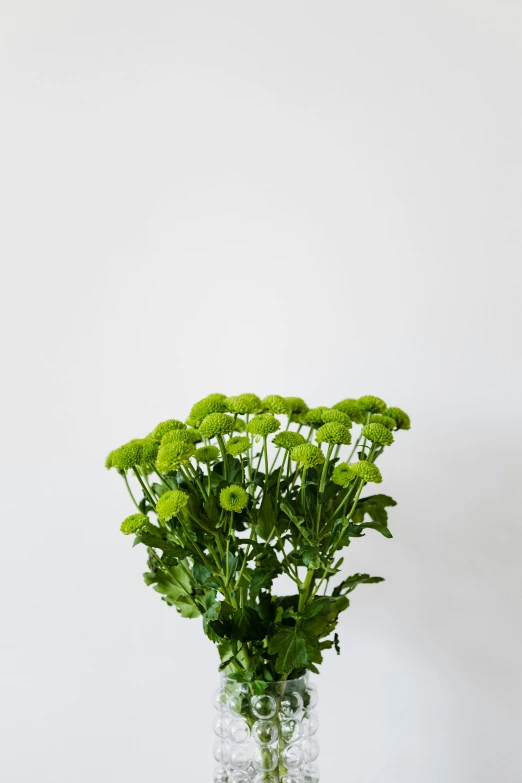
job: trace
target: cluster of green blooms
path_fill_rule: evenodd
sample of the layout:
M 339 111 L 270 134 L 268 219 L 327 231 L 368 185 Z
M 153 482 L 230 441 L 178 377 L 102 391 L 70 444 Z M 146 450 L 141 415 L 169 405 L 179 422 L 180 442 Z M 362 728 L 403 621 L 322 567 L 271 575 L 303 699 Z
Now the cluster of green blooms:
M 185 422 L 174 418 L 161 422 L 146 437 L 129 441 L 109 453 L 105 466 L 121 474 L 136 511 L 121 522 L 120 531 L 148 549 L 148 569 L 144 580 L 161 594 L 164 600 L 186 617 L 201 617 L 205 634 L 217 645 L 223 670 L 240 681 L 292 678 L 319 667 L 325 649 L 339 645 L 335 630 L 340 612 L 348 607 L 347 595 L 359 584 L 383 581 L 367 574 L 355 574 L 342 579 L 340 551 L 371 529 L 390 539 L 387 508 L 396 504 L 388 495 L 362 493 L 367 486 L 384 480 L 376 461 L 394 442 L 397 431 L 410 429 L 410 419 L 404 411 L 373 395 L 344 399 L 331 406 L 309 407 L 302 398 L 245 393 L 234 396 L 211 394 L 194 404 Z M 273 591 L 273 581 L 284 573 L 295 585 L 295 593 L 279 598 Z

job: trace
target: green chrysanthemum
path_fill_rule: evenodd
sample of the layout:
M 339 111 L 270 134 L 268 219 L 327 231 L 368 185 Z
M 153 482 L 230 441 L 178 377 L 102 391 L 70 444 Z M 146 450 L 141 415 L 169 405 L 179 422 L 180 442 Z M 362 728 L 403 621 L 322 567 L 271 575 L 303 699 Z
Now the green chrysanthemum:
M 186 493 L 179 490 L 172 490 L 164 493 L 159 499 L 156 506 L 156 512 L 160 520 L 167 521 L 174 517 L 179 515 L 182 510 L 188 503 L 188 496 Z
M 112 452 L 112 467 L 114 467 L 120 471 L 127 471 L 142 464 L 143 444 L 142 440 L 136 439 L 120 447 Z
M 144 466 L 149 466 L 154 464 L 156 460 L 158 452 L 159 446 L 157 442 L 150 437 L 146 437 L 141 442 L 142 446 L 141 465 Z
M 261 401 L 259 397 L 252 393 L 245 393 L 237 396 L 227 397 L 225 400 L 226 407 L 229 412 L 235 414 L 254 414 L 261 409 Z
M 136 534 L 148 526 L 149 520 L 147 516 L 141 513 L 137 513 L 127 517 L 121 524 L 120 529 L 125 535 Z
M 329 409 L 325 406 L 321 406 L 308 410 L 304 417 L 305 423 L 310 425 L 321 426 L 323 423 L 323 414 Z
M 247 436 L 234 436 L 227 441 L 226 448 L 226 452 L 235 457 L 239 456 L 240 454 L 248 451 L 251 445 L 251 439 Z
M 272 414 L 291 414 L 290 407 L 286 399 L 279 395 L 267 395 L 261 402 L 262 411 L 267 411 Z
M 167 432 L 163 437 L 161 441 L 161 444 L 169 443 L 173 442 L 188 443 L 193 442 L 189 433 L 189 429 L 174 429 Z
M 187 431 L 189 435 L 189 442 L 195 444 L 200 442 L 204 439 L 203 438 L 200 432 L 197 428 L 191 428 L 187 430 Z
M 194 444 L 178 442 L 172 442 L 170 443 L 162 443 L 159 449 L 156 464 L 157 469 L 163 473 L 169 473 L 177 471 L 183 465 L 189 462 L 190 458 L 195 454 L 195 449 Z
M 336 466 L 332 474 L 332 481 L 336 484 L 342 487 L 347 487 L 351 482 L 355 480 L 356 475 L 353 471 L 348 463 L 344 462 Z
M 393 418 L 396 423 L 397 429 L 410 430 L 411 424 L 410 417 L 404 411 L 399 408 L 395 407 L 390 407 L 385 410 L 384 413 L 387 416 Z
M 267 436 L 281 428 L 280 422 L 271 414 L 265 413 L 263 414 L 259 414 L 253 417 L 248 423 L 247 430 L 250 434 L 258 436 Z
M 356 423 L 363 424 L 366 420 L 366 415 L 362 408 L 359 405 L 357 400 L 351 398 L 347 398 L 339 402 L 332 406 L 334 409 L 339 410 L 346 414 Z
M 240 485 L 233 484 L 221 490 L 219 498 L 221 507 L 226 510 L 238 513 L 242 511 L 247 505 L 249 497 L 248 493 Z
M 382 476 L 378 467 L 373 463 L 364 460 L 357 463 L 350 464 L 351 471 L 359 478 L 365 479 L 363 481 L 374 483 L 382 483 Z
M 179 430 L 183 430 L 187 427 L 183 422 L 173 419 L 167 420 L 158 424 L 149 436 L 150 437 L 159 442 L 160 442 L 165 434 L 170 431 Z
M 335 422 L 330 422 L 323 425 L 317 429 L 316 438 L 317 443 L 339 444 L 351 444 L 351 433 L 349 429 L 342 424 Z
M 306 443 L 306 439 L 299 433 L 286 430 L 288 431 L 279 432 L 273 440 L 274 445 L 289 451 L 299 445 Z
M 210 438 L 232 432 L 234 428 L 234 418 L 224 413 L 215 413 L 212 413 L 205 417 L 199 428 L 201 435 L 206 438 Z
M 226 395 L 220 394 L 211 394 L 194 404 L 191 410 L 189 418 L 190 419 L 190 423 L 197 427 L 207 416 L 213 413 L 226 413 L 227 407 L 225 403 Z
M 366 395 L 359 398 L 357 401 L 360 407 L 367 413 L 383 413 L 386 409 L 386 403 L 381 399 L 375 396 L 370 395 Z
M 210 445 L 208 446 L 204 446 L 196 449 L 194 457 L 197 461 L 205 464 L 209 464 L 218 460 L 220 456 L 220 452 L 217 446 Z
M 362 428 L 361 434 L 370 441 L 385 446 L 391 445 L 394 441 L 393 435 L 388 428 L 381 424 L 377 423 L 370 423 Z
M 112 468 L 114 466 L 113 463 L 113 457 L 115 449 L 107 455 L 105 463 L 105 467 L 108 469 Z
M 309 409 L 308 405 L 306 403 L 302 398 L 296 397 L 286 397 L 285 400 L 289 408 L 289 411 L 292 416 L 297 416 L 305 414 Z
M 349 429 L 351 429 L 353 423 L 349 415 L 337 409 L 328 409 L 323 412 L 322 419 L 325 424 L 332 422 L 335 422 L 343 425 Z
M 387 415 L 379 414 L 373 414 L 370 419 L 370 423 L 374 423 L 379 424 L 385 427 L 390 430 L 394 430 L 396 427 L 396 421 L 391 417 Z
M 246 428 L 245 420 L 241 418 L 236 418 L 234 426 L 234 432 L 245 432 Z
M 325 457 L 321 449 L 317 446 L 306 443 L 304 444 L 298 445 L 293 448 L 290 453 L 291 459 L 301 464 L 307 468 L 314 467 L 324 463 Z

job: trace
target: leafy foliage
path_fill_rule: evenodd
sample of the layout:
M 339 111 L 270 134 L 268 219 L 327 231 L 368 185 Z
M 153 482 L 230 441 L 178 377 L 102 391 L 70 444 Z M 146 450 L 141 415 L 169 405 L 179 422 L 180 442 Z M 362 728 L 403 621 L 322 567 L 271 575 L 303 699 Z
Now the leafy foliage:
M 134 535 L 134 544 L 147 547 L 148 567 L 144 580 L 184 617 L 201 619 L 205 634 L 216 645 L 221 659 L 220 669 L 239 680 L 266 680 L 298 677 L 307 670 L 317 671 L 326 649 L 334 648 L 339 655 L 338 621 L 356 587 L 384 581 L 368 574 L 342 575 L 343 559 L 338 553 L 371 530 L 391 539 L 387 510 L 397 504 L 386 494 L 361 495 L 368 482 L 380 482 L 382 475 L 374 462 L 393 441 L 391 430 L 409 429 L 410 419 L 400 408 L 388 408 L 379 397 L 348 398 L 332 407 L 320 406 L 310 409 L 299 397 L 212 394 L 194 404 L 187 422 L 192 428 L 175 418 L 161 423 L 146 438 L 136 439 L 111 452 L 105 464 L 122 475 L 136 512 L 122 522 L 122 533 Z M 294 594 L 278 596 L 273 593 L 274 581 L 283 574 L 295 584 Z M 352 424 L 362 425 L 358 435 L 353 433 Z M 270 443 L 267 436 L 278 433 Z M 193 444 L 203 440 L 197 451 Z

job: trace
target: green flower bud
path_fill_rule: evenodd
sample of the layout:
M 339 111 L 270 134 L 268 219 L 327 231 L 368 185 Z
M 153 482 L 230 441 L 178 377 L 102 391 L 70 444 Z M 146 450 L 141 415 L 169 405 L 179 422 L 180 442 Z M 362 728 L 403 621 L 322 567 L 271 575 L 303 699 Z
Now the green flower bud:
M 221 507 L 226 510 L 238 513 L 242 511 L 246 506 L 249 499 L 249 495 L 240 485 L 233 484 L 221 490 L 219 498 Z
M 226 395 L 218 394 L 211 394 L 194 404 L 190 413 L 190 423 L 197 427 L 207 416 L 213 413 L 222 413 L 226 411 L 227 407 L 225 403 Z
M 261 402 L 262 409 L 272 414 L 290 414 L 291 412 L 288 402 L 281 395 L 268 395 Z
M 360 397 L 357 401 L 360 407 L 367 413 L 383 413 L 386 408 L 386 403 L 381 399 L 377 397 L 370 395 L 365 395 L 367 396 Z
M 351 398 L 347 398 L 337 403 L 332 407 L 337 410 L 339 410 L 346 414 L 356 423 L 362 424 L 366 421 L 366 417 L 365 413 L 356 400 Z
M 162 443 L 159 449 L 156 464 L 157 469 L 162 473 L 169 473 L 177 471 L 183 465 L 189 462 L 190 458 L 195 454 L 195 449 L 194 444 L 178 442 L 172 442 L 170 443 Z
M 173 419 L 159 423 L 156 427 L 148 437 L 150 437 L 159 442 L 160 442 L 162 438 L 167 432 L 175 430 L 183 430 L 187 427 L 183 422 Z
M 409 430 L 411 426 L 410 418 L 404 411 L 399 408 L 393 407 L 385 409 L 384 414 L 387 416 L 393 418 L 396 423 L 397 429 Z
M 237 396 L 227 397 L 225 400 L 226 407 L 229 412 L 235 414 L 253 414 L 257 412 L 261 409 L 261 400 L 257 395 L 250 393 L 245 393 Z
M 161 441 L 161 444 L 169 443 L 173 442 L 188 443 L 193 442 L 189 433 L 189 429 L 176 429 L 166 432 Z
M 209 464 L 218 460 L 220 456 L 220 451 L 216 446 L 210 445 L 208 446 L 204 446 L 197 449 L 194 456 L 197 461 L 205 464 Z
M 280 423 L 271 413 L 265 413 L 263 414 L 259 414 L 253 417 L 248 423 L 247 430 L 250 434 L 258 436 L 266 436 L 280 429 Z
M 391 445 L 394 441 L 393 435 L 388 428 L 378 423 L 370 423 L 362 428 L 361 434 L 370 441 L 385 446 Z
M 188 496 L 186 493 L 179 490 L 172 490 L 164 493 L 159 499 L 156 505 L 156 512 L 160 521 L 167 521 L 174 517 L 179 515 L 182 510 L 188 503 Z
M 148 516 L 140 513 L 136 513 L 127 517 L 121 524 L 120 529 L 124 535 L 137 534 L 143 529 L 147 527 L 149 523 Z
M 325 462 L 325 456 L 320 448 L 311 444 L 306 443 L 293 447 L 290 453 L 291 459 L 296 461 L 307 468 L 317 466 Z
M 308 410 L 304 417 L 305 423 L 310 425 L 321 426 L 323 423 L 323 414 L 329 409 L 325 406 L 321 406 Z
M 352 463 L 349 467 L 356 476 L 363 479 L 367 482 L 378 483 L 382 483 L 382 476 L 378 467 L 373 463 L 364 460 L 357 463 Z
M 248 451 L 251 445 L 251 439 L 247 436 L 236 436 L 229 439 L 226 445 L 226 451 L 234 457 L 240 456 L 240 454 Z
M 241 418 L 237 418 L 235 421 L 234 430 L 232 431 L 237 432 L 245 432 L 246 428 L 245 422 L 246 421 Z
M 205 417 L 199 428 L 201 434 L 206 438 L 210 438 L 232 432 L 234 427 L 234 418 L 224 413 L 212 413 Z
M 301 444 L 306 443 L 306 439 L 299 433 L 292 431 L 283 431 L 278 433 L 272 441 L 277 447 L 282 448 L 288 451 Z
M 306 413 L 309 409 L 307 405 L 303 399 L 298 397 L 286 397 L 285 400 L 289 409 L 291 415 L 301 415 Z
M 370 418 L 370 423 L 374 423 L 379 424 L 384 426 L 390 430 L 394 430 L 396 427 L 396 421 L 391 417 L 387 415 L 377 414 L 373 414 Z
M 356 475 L 351 469 L 351 467 L 348 463 L 344 462 L 337 465 L 334 470 L 332 474 L 332 481 L 336 484 L 342 487 L 347 487 L 351 482 L 355 480 Z
M 317 443 L 325 442 L 331 444 L 351 444 L 351 434 L 349 429 L 342 424 L 335 422 L 330 422 L 323 425 L 317 429 L 316 438 Z
M 350 416 L 337 409 L 328 409 L 323 412 L 322 419 L 325 424 L 332 422 L 335 422 L 343 425 L 349 429 L 351 429 L 353 423 Z

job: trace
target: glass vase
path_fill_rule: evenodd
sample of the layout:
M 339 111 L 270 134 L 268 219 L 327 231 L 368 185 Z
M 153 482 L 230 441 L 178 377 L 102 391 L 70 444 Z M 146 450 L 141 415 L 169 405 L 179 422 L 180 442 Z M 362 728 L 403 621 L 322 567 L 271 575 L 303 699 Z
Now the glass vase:
M 320 778 L 317 762 L 319 747 L 317 739 L 318 719 L 316 711 L 317 699 L 317 688 L 310 680 L 309 674 L 297 679 L 272 683 L 262 682 L 238 683 L 223 675 L 220 687 L 213 696 L 215 711 L 213 726 L 215 735 L 214 756 L 217 763 L 213 779 L 214 783 L 318 783 Z

